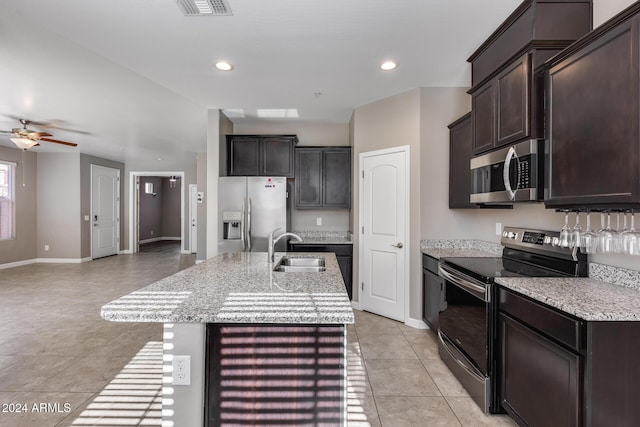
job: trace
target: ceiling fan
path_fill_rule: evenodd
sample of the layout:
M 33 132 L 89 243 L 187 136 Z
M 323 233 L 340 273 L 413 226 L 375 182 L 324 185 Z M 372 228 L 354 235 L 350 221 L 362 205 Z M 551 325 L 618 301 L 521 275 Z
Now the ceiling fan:
M 41 141 L 65 145 L 74 147 L 78 144 L 49 138 L 54 135 L 47 132 L 31 130 L 26 127 L 32 124 L 38 127 L 38 124 L 26 119 L 18 119 L 23 126 L 23 128 L 14 128 L 10 131 L 0 130 L 0 133 L 12 134 L 10 140 L 19 148 L 26 151 L 35 146 L 38 146 Z

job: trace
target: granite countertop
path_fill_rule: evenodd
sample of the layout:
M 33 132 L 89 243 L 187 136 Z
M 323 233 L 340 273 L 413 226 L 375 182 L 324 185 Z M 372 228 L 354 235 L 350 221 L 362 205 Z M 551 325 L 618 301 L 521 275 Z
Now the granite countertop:
M 494 279 L 496 283 L 519 293 L 588 321 L 640 321 L 640 292 L 636 289 L 631 288 L 587 278 L 520 278 L 503 277 Z
M 294 231 L 294 233 L 300 236 L 303 240 L 301 243 L 294 240 L 289 241 L 291 245 L 302 244 L 321 244 L 325 245 L 342 244 L 353 244 L 352 235 L 348 232 L 322 231 Z
M 267 263 L 267 254 L 262 252 L 224 253 L 115 300 L 102 307 L 101 314 L 104 319 L 113 321 L 134 322 L 232 323 L 345 324 L 354 323 L 353 313 L 335 255 L 331 253 L 309 253 L 299 252 L 287 254 L 295 257 L 306 256 L 324 256 L 327 271 L 314 273 L 273 272 L 273 264 Z M 275 253 L 277 262 L 284 253 Z

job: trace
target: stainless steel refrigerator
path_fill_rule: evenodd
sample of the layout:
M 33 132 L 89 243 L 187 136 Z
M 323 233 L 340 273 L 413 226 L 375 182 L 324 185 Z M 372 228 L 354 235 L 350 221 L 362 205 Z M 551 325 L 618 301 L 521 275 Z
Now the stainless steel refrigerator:
M 275 229 L 280 228 L 276 236 L 288 230 L 287 199 L 287 181 L 285 177 L 220 177 L 219 181 L 218 202 L 219 234 L 218 253 L 247 251 L 266 252 L 268 235 Z M 281 251 L 285 250 L 284 242 L 278 242 L 277 250 Z

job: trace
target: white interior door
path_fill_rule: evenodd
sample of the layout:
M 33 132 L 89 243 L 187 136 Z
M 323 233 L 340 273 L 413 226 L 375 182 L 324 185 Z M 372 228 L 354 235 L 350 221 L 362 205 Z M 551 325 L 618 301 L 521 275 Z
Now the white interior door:
M 405 322 L 405 296 L 408 278 L 408 214 L 409 210 L 408 183 L 408 147 L 400 147 L 399 149 L 362 153 L 360 159 L 361 174 L 362 178 L 360 206 L 361 236 L 361 265 L 360 274 L 361 280 L 360 301 L 363 309 L 384 316 Z
M 197 253 L 197 186 L 193 184 L 189 184 L 189 195 L 190 217 L 190 232 L 189 239 L 190 249 L 190 253 Z
M 111 168 L 96 165 L 92 165 L 92 195 L 91 199 L 92 239 L 92 258 L 97 258 L 117 254 L 119 247 L 119 203 L 120 199 L 119 170 Z

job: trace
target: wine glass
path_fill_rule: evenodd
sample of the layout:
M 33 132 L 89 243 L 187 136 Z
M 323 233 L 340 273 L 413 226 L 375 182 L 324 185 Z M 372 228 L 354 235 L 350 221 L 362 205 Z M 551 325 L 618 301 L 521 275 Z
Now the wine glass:
M 570 235 L 569 246 L 570 247 L 572 248 L 577 246 L 578 247 L 580 246 L 581 238 L 581 234 L 583 230 L 581 226 L 580 225 L 580 211 L 576 211 L 576 223 L 572 230 Z
M 635 214 L 633 210 L 631 210 L 631 225 L 629 231 L 629 233 L 625 234 L 625 238 L 629 240 L 627 241 L 628 247 L 628 254 L 635 255 L 640 255 L 640 232 L 635 230 L 635 221 L 634 223 Z
M 568 220 L 569 212 L 568 210 L 564 210 L 565 218 L 564 225 L 562 228 L 560 232 L 558 246 L 563 247 L 569 247 L 570 245 L 570 241 L 571 229 L 568 224 Z
M 623 229 L 620 233 L 620 250 L 622 253 L 629 254 L 631 253 L 630 248 L 631 241 L 633 240 L 632 230 L 628 228 L 627 223 L 627 216 L 630 211 L 625 211 L 624 214 Z M 632 219 L 633 221 L 633 216 Z
M 599 231 L 598 236 L 598 243 L 599 251 L 603 253 L 609 253 L 613 252 L 613 242 L 614 240 L 613 233 L 610 226 L 610 211 L 606 211 L 607 218 L 606 227 Z
M 586 230 L 582 233 L 580 242 L 580 246 L 581 250 L 586 254 L 591 254 L 596 253 L 597 247 L 597 235 L 591 227 L 590 218 L 590 210 L 587 210 L 587 226 Z

